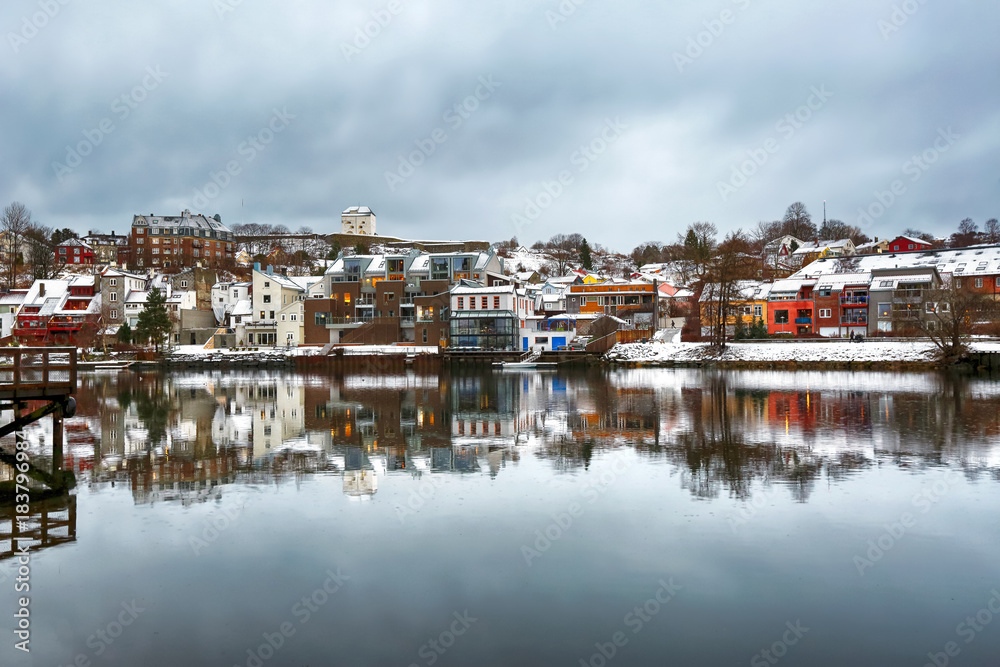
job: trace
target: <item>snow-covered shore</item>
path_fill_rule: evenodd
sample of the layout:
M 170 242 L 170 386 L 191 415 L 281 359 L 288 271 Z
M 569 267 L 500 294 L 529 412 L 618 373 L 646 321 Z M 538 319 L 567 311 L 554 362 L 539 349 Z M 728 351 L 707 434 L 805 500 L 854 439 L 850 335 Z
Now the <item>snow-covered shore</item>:
M 721 355 L 712 350 L 704 343 L 638 343 L 618 344 L 607 353 L 608 360 L 621 362 L 666 363 L 837 363 L 932 363 L 935 346 L 928 341 L 904 342 L 885 342 L 868 340 L 862 343 L 844 341 L 816 342 L 730 343 Z M 972 345 L 974 352 L 1000 352 L 1000 342 L 979 342 Z

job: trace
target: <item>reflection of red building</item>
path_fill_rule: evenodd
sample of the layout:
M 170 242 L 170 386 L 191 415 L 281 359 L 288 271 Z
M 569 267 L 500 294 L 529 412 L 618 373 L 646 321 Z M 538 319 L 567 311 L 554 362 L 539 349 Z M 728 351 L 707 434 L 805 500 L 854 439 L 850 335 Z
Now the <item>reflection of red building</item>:
M 773 391 L 768 394 L 768 419 L 773 424 L 783 424 L 787 427 L 795 426 L 801 429 L 811 429 L 815 427 L 817 420 L 819 393 L 803 392 L 779 392 Z

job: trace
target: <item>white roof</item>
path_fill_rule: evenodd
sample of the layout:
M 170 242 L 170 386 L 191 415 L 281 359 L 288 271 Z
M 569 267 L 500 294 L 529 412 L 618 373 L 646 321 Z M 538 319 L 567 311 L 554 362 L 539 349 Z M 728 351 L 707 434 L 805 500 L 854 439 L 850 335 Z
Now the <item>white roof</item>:
M 232 311 L 232 316 L 237 316 L 252 315 L 252 301 L 248 299 L 242 299 L 237 302 Z
M 1000 245 L 982 245 L 956 249 L 931 249 L 902 253 L 887 253 L 855 256 L 850 258 L 852 269 L 857 272 L 868 272 L 925 267 L 936 267 L 939 273 L 945 274 L 952 273 L 958 276 L 973 275 L 1000 275 Z M 842 258 L 820 258 L 792 276 L 799 277 L 806 275 L 821 277 L 825 274 L 837 273 Z
M 483 287 L 459 286 L 452 289 L 451 293 L 457 295 L 472 294 L 499 294 L 504 293 L 515 294 L 515 289 L 513 285 L 493 285 L 495 286 Z
M 894 289 L 899 283 L 926 283 L 932 281 L 932 274 L 926 274 L 875 276 L 872 278 L 870 290 L 874 291 L 886 289 Z

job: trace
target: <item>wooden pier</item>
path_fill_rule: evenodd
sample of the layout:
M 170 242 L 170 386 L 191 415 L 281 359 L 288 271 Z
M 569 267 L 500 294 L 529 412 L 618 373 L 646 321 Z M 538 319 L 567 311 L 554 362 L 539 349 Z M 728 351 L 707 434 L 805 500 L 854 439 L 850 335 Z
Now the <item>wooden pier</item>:
M 12 419 L 0 427 L 0 438 L 14 433 L 18 446 L 22 441 L 22 433 L 25 426 L 51 415 L 53 422 L 53 434 L 51 470 L 45 470 L 29 459 L 18 449 L 13 452 L 0 449 L 0 461 L 48 488 L 48 492 L 32 489 L 32 499 L 65 492 L 76 484 L 71 472 L 63 472 L 63 418 L 73 416 L 77 404 L 73 397 L 77 389 L 77 348 L 61 347 L 20 347 L 0 349 L 0 410 L 12 414 Z M 0 486 L 0 501 L 13 500 L 16 485 L 4 482 Z M 29 402 L 34 409 L 28 412 Z

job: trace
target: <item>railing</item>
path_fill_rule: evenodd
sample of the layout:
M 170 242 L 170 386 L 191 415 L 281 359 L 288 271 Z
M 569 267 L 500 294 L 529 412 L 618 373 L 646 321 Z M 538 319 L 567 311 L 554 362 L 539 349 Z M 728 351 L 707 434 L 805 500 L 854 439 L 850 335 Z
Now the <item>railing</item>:
M 77 385 L 77 351 L 75 347 L 48 347 L 42 348 L 23 347 L 0 349 L 0 395 L 6 398 L 17 397 L 43 396 L 57 393 L 64 394 L 75 393 Z
M 810 317 L 797 317 L 799 318 L 795 318 L 795 323 L 798 324 L 811 324 L 812 322 L 812 318 Z
M 415 317 L 400 317 L 399 322 L 401 326 L 414 326 L 415 322 Z
M 869 297 L 841 297 L 839 302 L 843 305 L 851 306 L 858 305 L 868 305 L 869 301 Z
M 856 324 L 860 325 L 862 324 L 866 325 L 868 322 L 868 318 L 861 318 L 841 317 L 841 324 Z

